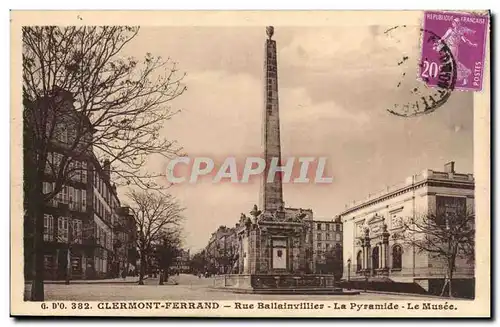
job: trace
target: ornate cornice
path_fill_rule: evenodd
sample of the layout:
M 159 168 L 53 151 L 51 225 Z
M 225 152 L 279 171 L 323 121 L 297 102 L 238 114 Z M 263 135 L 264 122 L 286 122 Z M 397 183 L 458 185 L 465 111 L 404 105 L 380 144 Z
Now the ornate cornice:
M 444 181 L 432 179 L 427 179 L 422 181 L 414 183 L 396 190 L 387 193 L 375 198 L 366 201 L 345 210 L 338 215 L 340 216 L 344 216 L 353 212 L 385 201 L 399 196 L 403 194 L 411 192 L 415 190 L 426 186 L 431 187 L 443 187 L 459 189 L 474 190 L 475 186 L 473 181 Z

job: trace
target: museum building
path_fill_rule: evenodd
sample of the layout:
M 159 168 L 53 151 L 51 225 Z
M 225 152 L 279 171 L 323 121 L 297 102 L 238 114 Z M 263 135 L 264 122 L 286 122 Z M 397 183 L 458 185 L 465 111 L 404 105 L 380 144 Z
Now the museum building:
M 426 252 L 421 252 L 410 245 L 405 245 L 397 235 L 402 231 L 404 222 L 409 219 L 438 212 L 454 212 L 474 210 L 474 178 L 472 174 L 455 172 L 454 162 L 450 162 L 445 165 L 443 172 L 427 169 L 418 174 L 408 177 L 404 183 L 388 188 L 361 201 L 350 203 L 339 215 L 343 221 L 344 235 L 343 257 L 344 261 L 344 279 L 356 280 L 370 278 L 370 281 L 389 279 L 394 282 L 407 283 L 415 283 L 427 291 L 431 288 L 438 288 L 442 285 L 447 271 L 445 262 Z M 467 284 L 474 283 L 474 264 L 462 258 L 457 258 L 453 280 Z

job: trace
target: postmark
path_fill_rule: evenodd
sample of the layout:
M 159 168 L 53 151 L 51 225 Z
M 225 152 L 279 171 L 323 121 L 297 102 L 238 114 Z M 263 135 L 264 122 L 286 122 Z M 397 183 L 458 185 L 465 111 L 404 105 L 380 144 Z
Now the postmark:
M 424 13 L 423 27 L 424 31 L 419 76 L 428 86 L 435 87 L 439 84 L 440 61 L 439 63 L 440 48 L 446 45 L 456 64 L 457 78 L 455 89 L 458 90 L 481 91 L 483 82 L 484 66 L 487 29 L 490 16 L 475 14 L 448 12 L 428 11 Z M 440 38 L 434 42 L 428 42 L 429 37 L 435 37 L 436 35 Z
M 428 86 L 426 81 L 420 85 L 411 87 L 409 90 L 403 90 L 410 93 L 404 97 L 411 100 L 403 103 L 396 103 L 391 107 L 386 110 L 390 113 L 402 117 L 413 117 L 431 113 L 446 103 L 451 96 L 455 87 L 457 76 L 456 62 L 450 49 L 444 41 L 437 34 L 430 30 L 420 29 L 421 38 L 423 43 L 427 45 L 431 45 L 434 52 L 432 57 L 437 67 L 435 74 L 435 82 L 433 87 Z M 400 88 L 403 89 L 402 84 L 402 80 L 407 77 L 409 72 L 404 71 L 401 76 L 401 80 L 396 84 L 396 89 Z M 401 59 L 396 65 L 400 66 L 410 59 L 407 55 L 403 55 Z M 406 29 L 406 26 L 401 27 Z

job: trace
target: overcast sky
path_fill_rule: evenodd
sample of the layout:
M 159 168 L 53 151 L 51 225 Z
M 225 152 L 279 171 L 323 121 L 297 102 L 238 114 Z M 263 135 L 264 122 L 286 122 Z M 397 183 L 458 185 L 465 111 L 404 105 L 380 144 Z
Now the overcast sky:
M 387 112 L 386 108 L 416 100 L 408 91 L 420 83 L 416 80 L 419 49 L 418 27 L 404 27 L 384 33 L 391 26 L 359 26 L 361 27 L 295 28 L 276 27 L 274 39 L 277 43 L 282 152 L 283 156 L 325 156 L 334 181 L 327 185 L 284 185 L 285 206 L 311 208 L 316 219 L 330 219 L 344 208 L 346 203 L 360 199 L 387 186 L 404 181 L 406 177 L 426 169 L 441 170 L 446 162 L 455 160 L 457 172 L 473 172 L 473 102 L 471 93 L 455 92 L 446 104 L 431 114 L 414 118 L 399 118 Z M 187 92 L 172 103 L 172 107 L 183 111 L 165 124 L 164 134 L 180 143 L 189 156 L 206 155 L 221 159 L 230 156 L 242 157 L 261 154 L 261 123 L 264 100 L 263 66 L 264 60 L 265 26 L 233 28 L 180 27 L 144 28 L 125 50 L 126 55 L 141 56 L 148 52 L 177 60 L 179 70 L 186 73 Z M 259 183 L 242 185 L 201 183 L 175 185 L 170 190 L 186 208 L 185 247 L 196 250 L 205 246 L 212 232 L 220 225 L 234 226 L 242 212 L 248 213 L 259 200 Z M 167 162 L 156 161 L 149 163 L 152 169 L 163 170 Z M 404 55 L 410 58 L 402 65 L 398 65 Z

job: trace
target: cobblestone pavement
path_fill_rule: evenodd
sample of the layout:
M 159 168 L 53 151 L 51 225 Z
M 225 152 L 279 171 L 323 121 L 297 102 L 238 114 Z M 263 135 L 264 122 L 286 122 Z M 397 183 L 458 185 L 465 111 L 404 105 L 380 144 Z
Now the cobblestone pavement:
M 149 279 L 145 280 L 145 285 L 112 283 L 106 284 L 98 284 L 94 283 L 66 285 L 62 284 L 46 284 L 45 288 L 46 300 L 91 301 L 141 300 L 203 300 L 207 301 L 214 300 L 296 300 L 300 301 L 309 300 L 324 300 L 328 301 L 337 300 L 383 300 L 387 301 L 394 300 L 425 300 L 426 297 L 419 296 L 375 293 L 362 293 L 358 295 L 312 295 L 308 296 L 302 295 L 285 295 L 273 294 L 269 295 L 253 294 L 241 294 L 218 290 L 211 289 L 212 280 L 189 275 L 172 276 L 170 282 L 175 280 L 179 285 L 158 285 L 158 279 Z M 25 288 L 25 297 L 29 294 L 30 286 L 28 283 Z

